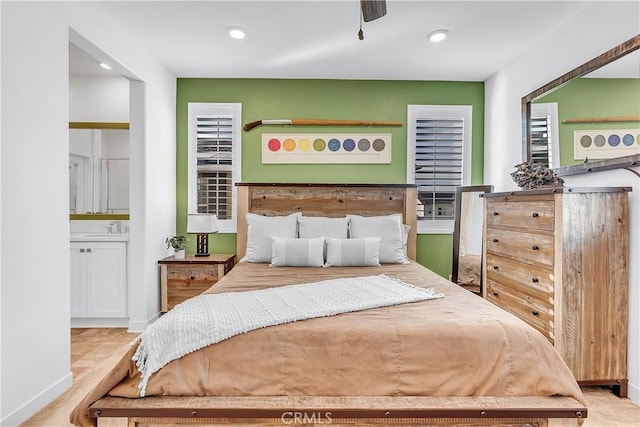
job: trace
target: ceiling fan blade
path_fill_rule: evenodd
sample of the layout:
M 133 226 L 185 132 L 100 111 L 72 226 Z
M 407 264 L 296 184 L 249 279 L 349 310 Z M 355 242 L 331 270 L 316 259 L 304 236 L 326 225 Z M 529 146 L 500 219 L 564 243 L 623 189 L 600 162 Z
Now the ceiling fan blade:
M 369 22 L 382 17 L 386 15 L 387 12 L 386 7 L 386 0 L 361 0 L 361 6 L 363 18 L 364 22 Z

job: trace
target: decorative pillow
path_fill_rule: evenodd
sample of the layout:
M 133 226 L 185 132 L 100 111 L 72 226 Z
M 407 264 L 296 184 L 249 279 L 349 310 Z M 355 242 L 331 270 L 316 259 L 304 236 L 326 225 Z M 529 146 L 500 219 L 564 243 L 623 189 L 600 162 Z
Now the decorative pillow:
M 405 251 L 403 227 L 401 214 L 390 214 L 392 215 L 367 217 L 356 215 L 347 215 L 350 225 L 350 238 L 359 238 L 377 236 L 381 236 L 380 255 L 380 263 L 409 263 Z
M 410 235 L 411 226 L 406 224 L 402 224 L 403 236 L 403 247 L 405 258 L 407 255 L 407 248 L 409 233 Z
M 297 237 L 297 219 L 301 214 L 296 213 L 285 216 L 268 217 L 251 213 L 246 213 L 247 229 L 247 242 L 245 255 L 239 262 L 267 263 L 271 262 L 272 254 L 272 237 L 294 238 Z
M 324 258 L 323 254 L 325 239 L 324 237 L 311 238 L 307 239 L 301 238 L 287 238 L 273 237 L 272 250 L 271 266 L 276 267 L 285 266 L 308 267 L 322 267 L 324 264 Z
M 299 236 L 301 238 L 312 238 L 322 236 L 334 238 L 347 238 L 348 226 L 348 221 L 346 217 L 339 218 L 323 217 L 298 216 Z
M 343 239 L 329 238 L 326 239 L 327 247 L 327 261 L 325 266 L 380 266 L 379 256 L 381 237 L 375 237 Z

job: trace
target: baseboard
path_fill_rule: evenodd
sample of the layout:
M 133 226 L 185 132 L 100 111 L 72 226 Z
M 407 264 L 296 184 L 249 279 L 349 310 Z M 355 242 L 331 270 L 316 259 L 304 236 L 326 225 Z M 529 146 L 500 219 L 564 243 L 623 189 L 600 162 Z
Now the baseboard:
M 71 328 L 124 328 L 128 326 L 129 320 L 128 318 L 71 318 L 70 324 Z
M 71 372 L 69 373 L 29 401 L 0 421 L 0 425 L 5 426 L 16 426 L 22 423 L 31 417 L 41 409 L 65 392 L 70 389 L 73 383 L 73 376 Z
M 154 322 L 160 317 L 161 313 L 157 313 L 146 321 L 134 321 L 130 320 L 128 324 L 128 333 L 140 333 L 144 331 L 148 325 Z
M 640 386 L 633 384 L 629 383 L 628 386 L 628 396 L 631 401 L 635 404 L 640 406 Z

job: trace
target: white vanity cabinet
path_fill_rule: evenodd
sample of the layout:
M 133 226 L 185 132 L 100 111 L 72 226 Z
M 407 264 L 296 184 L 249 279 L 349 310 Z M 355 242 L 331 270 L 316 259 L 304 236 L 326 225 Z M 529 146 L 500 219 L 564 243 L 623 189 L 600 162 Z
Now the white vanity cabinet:
M 127 243 L 123 241 L 76 241 L 72 240 L 70 244 L 71 252 L 71 327 L 122 327 L 127 325 Z

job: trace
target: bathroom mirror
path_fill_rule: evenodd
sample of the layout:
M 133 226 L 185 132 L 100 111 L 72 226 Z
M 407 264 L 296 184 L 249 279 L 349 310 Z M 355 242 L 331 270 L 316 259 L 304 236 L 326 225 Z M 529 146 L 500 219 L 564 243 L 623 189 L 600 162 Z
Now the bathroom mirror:
M 640 136 L 637 131 L 640 126 L 640 107 L 637 102 L 640 67 L 640 35 L 637 35 L 523 97 L 522 104 L 523 160 L 547 161 L 557 174 L 563 176 L 601 170 L 632 167 L 640 164 Z M 560 117 L 555 125 L 547 128 L 544 120 L 531 114 L 542 101 L 551 106 L 554 99 Z M 633 90 L 621 89 L 619 98 L 604 101 L 613 91 L 609 85 L 618 84 L 624 80 Z M 580 93 L 596 105 L 587 109 L 585 101 L 570 97 L 571 92 Z M 560 159 L 548 159 L 547 152 L 559 153 Z M 595 84 L 599 84 L 599 92 L 587 93 Z M 546 137 L 559 131 L 555 141 Z M 559 144 L 554 151 L 548 144 Z
M 453 253 L 452 282 L 456 283 L 468 290 L 479 295 L 482 293 L 482 256 L 483 234 L 483 207 L 484 199 L 480 195 L 492 191 L 494 186 L 488 185 L 478 186 L 460 186 L 456 188 L 453 242 Z
M 84 214 L 129 214 L 129 128 L 128 123 L 85 123 L 71 122 L 69 132 L 69 211 L 71 215 Z

